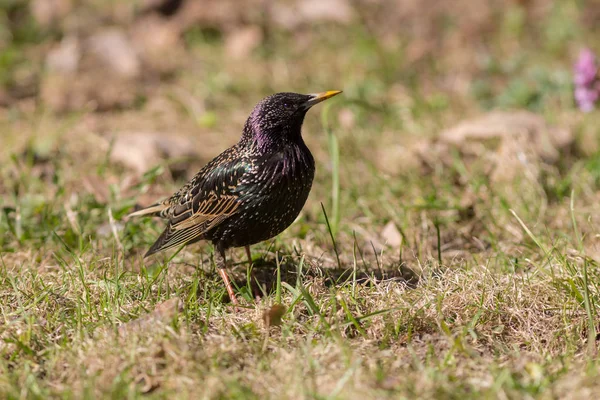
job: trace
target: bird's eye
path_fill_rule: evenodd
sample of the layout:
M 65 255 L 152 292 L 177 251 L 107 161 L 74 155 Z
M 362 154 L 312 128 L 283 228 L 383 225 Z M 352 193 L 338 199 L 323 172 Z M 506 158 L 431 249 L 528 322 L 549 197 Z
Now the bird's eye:
M 291 104 L 287 103 L 284 103 L 283 105 L 286 110 L 291 110 L 293 108 Z

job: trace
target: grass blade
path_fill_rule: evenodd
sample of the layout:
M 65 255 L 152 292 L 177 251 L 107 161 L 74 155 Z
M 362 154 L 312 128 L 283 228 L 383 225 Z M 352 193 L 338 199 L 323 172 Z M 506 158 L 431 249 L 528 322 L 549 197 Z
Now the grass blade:
M 321 202 L 321 206 L 325 219 L 326 223 L 332 242 L 337 261 L 338 268 L 342 269 L 337 246 L 334 235 L 332 231 L 330 223 L 324 206 Z

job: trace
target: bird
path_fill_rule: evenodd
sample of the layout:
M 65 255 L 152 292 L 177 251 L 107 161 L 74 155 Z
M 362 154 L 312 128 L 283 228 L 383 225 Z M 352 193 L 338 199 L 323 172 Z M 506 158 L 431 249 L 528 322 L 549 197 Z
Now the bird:
M 145 254 L 144 258 L 164 250 L 205 240 L 212 242 L 215 250 L 215 263 L 226 288 L 230 300 L 235 306 L 239 304 L 226 271 L 227 264 L 226 249 L 244 247 L 251 263 L 250 245 L 273 238 L 285 230 L 297 218 L 309 195 L 315 172 L 315 161 L 302 136 L 302 126 L 308 110 L 315 105 L 341 93 L 338 89 L 312 94 L 303 94 L 287 92 L 277 93 L 264 98 L 254 108 L 245 122 L 240 140 L 217 156 L 207 164 L 188 182 L 170 197 L 133 213 L 128 217 L 157 216 L 166 220 L 167 227 Z

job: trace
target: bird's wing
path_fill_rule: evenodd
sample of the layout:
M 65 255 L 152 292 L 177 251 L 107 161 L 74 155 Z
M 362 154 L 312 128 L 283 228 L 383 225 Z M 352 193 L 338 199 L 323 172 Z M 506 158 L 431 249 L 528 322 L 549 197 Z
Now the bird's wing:
M 250 169 L 250 165 L 246 160 L 233 157 L 225 152 L 206 166 L 188 183 L 169 200 L 170 204 L 167 216 L 169 223 L 165 230 L 147 252 L 145 257 L 163 250 L 201 239 L 203 234 L 215 227 L 237 212 L 240 205 L 239 192 L 235 190 L 239 185 L 243 177 Z

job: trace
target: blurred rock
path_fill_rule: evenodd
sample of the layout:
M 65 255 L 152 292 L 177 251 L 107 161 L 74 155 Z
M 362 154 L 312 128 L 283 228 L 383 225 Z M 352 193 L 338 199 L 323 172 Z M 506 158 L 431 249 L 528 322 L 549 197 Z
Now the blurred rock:
M 379 147 L 376 152 L 376 157 L 374 161 L 378 169 L 388 174 L 393 175 L 406 171 L 416 170 L 420 169 L 424 162 L 429 160 L 430 149 L 432 144 L 429 140 L 420 140 L 413 143 L 405 143 Z
M 354 16 L 354 11 L 348 0 L 304 0 L 297 3 L 299 12 L 307 21 L 320 22 L 335 22 L 345 24 L 350 23 Z
M 46 57 L 46 67 L 49 72 L 55 72 L 63 74 L 73 74 L 77 72 L 81 55 L 81 51 L 78 38 L 74 36 L 67 36 L 56 46 L 49 51 Z
M 258 26 L 248 26 L 232 31 L 227 37 L 225 43 L 225 48 L 228 55 L 229 56 L 235 59 L 243 59 L 248 57 L 261 43 L 263 39 L 263 34 L 261 30 Z
M 44 27 L 48 27 L 56 23 L 70 12 L 73 7 L 73 0 L 32 0 L 29 5 L 31 14 L 38 24 Z
M 136 51 L 129 39 L 122 30 L 115 28 L 107 28 L 96 33 L 89 37 L 86 44 L 87 50 L 96 57 L 98 61 L 104 64 L 104 66 L 109 68 L 115 73 L 124 78 L 135 78 L 139 76 L 141 71 L 140 61 Z
M 386 224 L 381 233 L 381 236 L 383 240 L 387 245 L 395 248 L 399 247 L 402 243 L 402 236 L 398 229 L 393 221 L 391 221 Z
M 111 161 L 122 164 L 127 168 L 134 170 L 139 174 L 146 172 L 149 169 L 158 164 L 161 160 L 171 158 L 195 157 L 196 153 L 193 150 L 193 143 L 190 138 L 176 137 L 166 133 L 144 132 L 118 134 L 113 143 L 112 151 L 110 157 Z
M 186 51 L 182 41 L 180 31 L 176 25 L 165 19 L 155 15 L 151 15 L 144 18 L 137 20 L 131 30 L 132 41 L 137 53 L 141 59 L 146 70 L 163 74 L 171 73 L 181 65 L 185 56 Z
M 246 0 L 242 2 L 238 0 L 205 0 L 201 1 L 169 0 L 142 0 L 140 9 L 144 12 L 156 11 L 158 15 L 170 16 L 181 33 L 194 26 L 212 27 L 227 32 L 249 23 L 261 23 L 265 21 L 264 15 L 269 14 L 268 20 L 287 30 L 291 30 L 301 24 L 308 24 L 318 22 L 332 22 L 347 24 L 353 20 L 356 14 L 349 0 L 306 0 L 287 2 L 266 2 L 262 0 Z
M 181 32 L 183 32 L 195 26 L 211 27 L 223 30 L 233 27 L 238 26 L 248 19 L 248 10 L 253 9 L 260 12 L 262 0 L 247 1 L 241 5 L 239 0 L 204 0 L 202 1 L 184 1 L 173 18 L 173 22 L 178 26 Z
M 111 28 L 99 32 L 86 39 L 80 39 L 75 36 L 68 36 L 48 52 L 45 63 L 46 72 L 40 85 L 40 95 L 45 104 L 55 111 L 59 112 L 84 109 L 106 110 L 131 106 L 143 89 L 135 81 L 141 76 L 141 64 L 136 51 L 124 33 L 116 28 Z
M 574 136 L 571 131 L 549 126 L 541 116 L 525 111 L 514 112 L 493 112 L 474 119 L 462 122 L 456 126 L 441 133 L 438 140 L 426 148 L 422 149 L 420 154 L 425 162 L 451 164 L 452 149 L 457 149 L 467 165 L 474 159 L 489 161 L 487 172 L 493 181 L 508 181 L 526 173 L 530 178 L 537 179 L 541 162 L 548 164 L 553 164 L 559 161 L 561 153 L 567 151 L 574 141 Z
M 69 93 L 72 89 L 70 80 L 68 75 L 57 73 L 51 73 L 46 75 L 40 85 L 40 96 L 44 104 L 54 111 L 61 112 L 68 110 L 71 103 Z
M 458 125 L 441 133 L 440 140 L 447 143 L 460 146 L 470 142 L 484 143 L 489 142 L 516 140 L 522 139 L 528 143 L 538 156 L 550 163 L 557 161 L 561 150 L 571 145 L 574 139 L 572 132 L 567 130 L 548 126 L 542 116 L 526 111 L 518 111 L 514 112 L 492 112 L 481 117 L 459 123 Z
M 343 24 L 347 24 L 351 22 L 356 15 L 349 1 L 345 0 L 304 0 L 293 3 L 275 3 L 270 10 L 272 20 L 282 28 L 291 30 L 300 25 L 318 22 L 333 22 Z
M 70 87 L 79 67 L 81 56 L 81 50 L 78 38 L 74 36 L 68 36 L 48 51 L 45 62 L 46 71 L 40 84 L 40 96 L 45 104 L 55 111 L 63 111 L 69 108 L 71 87 Z

